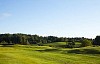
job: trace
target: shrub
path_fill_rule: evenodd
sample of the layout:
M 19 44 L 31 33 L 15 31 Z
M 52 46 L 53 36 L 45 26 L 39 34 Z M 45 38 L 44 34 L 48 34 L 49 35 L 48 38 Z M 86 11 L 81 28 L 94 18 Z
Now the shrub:
M 84 39 L 82 40 L 81 41 L 81 47 L 91 46 L 92 44 L 90 40 Z
M 69 48 L 73 48 L 75 44 L 75 42 L 68 42 L 67 47 Z

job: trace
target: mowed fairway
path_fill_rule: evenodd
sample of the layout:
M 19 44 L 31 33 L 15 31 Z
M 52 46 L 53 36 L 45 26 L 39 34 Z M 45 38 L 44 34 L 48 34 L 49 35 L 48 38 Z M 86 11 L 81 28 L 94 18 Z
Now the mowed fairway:
M 61 48 L 57 48 L 46 46 L 37 46 L 21 45 L 15 45 L 17 46 L 8 47 L 4 47 L 0 46 L 0 64 L 100 64 L 100 56 L 99 52 L 98 54 L 82 54 L 72 53 L 68 53 L 68 51 L 73 50 L 75 49 Z M 100 52 L 100 47 L 96 47 L 94 48 L 92 47 L 93 49 L 97 48 L 95 49 L 99 48 L 98 49 Z M 84 47 L 83 49 L 85 49 Z M 79 48 L 78 50 L 80 50 Z

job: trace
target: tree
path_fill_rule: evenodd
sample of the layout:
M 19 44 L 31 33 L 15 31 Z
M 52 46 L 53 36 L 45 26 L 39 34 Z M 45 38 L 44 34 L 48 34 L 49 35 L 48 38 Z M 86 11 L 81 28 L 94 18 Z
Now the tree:
M 81 47 L 91 46 L 92 44 L 90 40 L 86 39 L 82 39 L 81 42 Z
M 69 48 L 73 48 L 75 44 L 74 40 L 73 42 L 68 42 L 67 47 Z
M 73 40 L 75 42 L 80 42 L 80 40 L 85 39 L 84 37 L 80 38 L 75 38 L 77 37 L 73 38 L 60 37 L 52 36 L 47 36 L 43 37 L 43 36 L 36 35 L 24 34 L 18 33 L 16 34 L 0 34 L 0 43 L 2 43 L 4 41 L 8 43 L 8 44 L 12 44 L 10 43 L 15 44 L 20 44 L 24 45 L 29 44 L 37 44 L 41 42 L 42 43 L 48 43 L 61 42 L 68 42 L 66 41 L 71 42 L 68 44 L 72 46 L 73 42 L 72 44 Z M 98 37 L 95 39 L 95 43 L 94 44 L 98 45 L 99 44 L 100 45 L 99 41 L 100 39 Z M 89 39 L 88 38 L 88 40 L 89 40 Z M 99 39 L 99 40 L 98 41 L 98 39 Z M 92 40 L 91 39 L 91 41 L 92 41 Z
M 8 44 L 6 41 L 2 41 L 1 43 L 2 45 L 5 44 L 3 45 Z
M 24 36 L 22 36 L 21 39 L 22 40 L 20 40 L 22 45 L 26 45 L 29 44 L 28 39 Z
M 94 40 L 93 45 L 99 45 L 100 47 L 100 36 L 96 36 L 96 38 Z

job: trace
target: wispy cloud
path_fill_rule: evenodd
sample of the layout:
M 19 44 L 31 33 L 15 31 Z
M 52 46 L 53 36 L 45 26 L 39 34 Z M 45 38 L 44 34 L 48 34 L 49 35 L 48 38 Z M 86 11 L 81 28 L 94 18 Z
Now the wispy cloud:
M 8 17 L 13 15 L 10 13 L 3 13 L 2 16 L 4 17 Z
M 12 16 L 12 14 L 10 13 L 4 13 L 0 14 L 0 19 L 4 19 L 4 18 Z

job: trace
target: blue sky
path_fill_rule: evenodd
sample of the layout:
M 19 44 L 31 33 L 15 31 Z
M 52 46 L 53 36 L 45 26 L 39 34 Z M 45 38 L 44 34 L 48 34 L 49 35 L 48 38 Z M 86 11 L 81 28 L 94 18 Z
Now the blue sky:
M 51 35 L 61 37 L 80 37 L 95 38 L 95 36 L 100 35 L 100 4 L 100 0 L 0 0 L 0 33 L 21 33 L 32 34 L 36 34 L 44 36 L 49 36 Z

